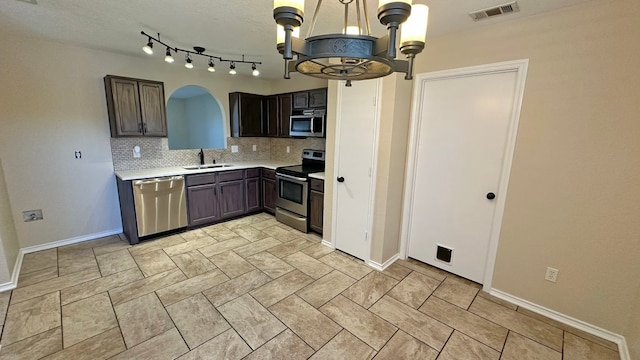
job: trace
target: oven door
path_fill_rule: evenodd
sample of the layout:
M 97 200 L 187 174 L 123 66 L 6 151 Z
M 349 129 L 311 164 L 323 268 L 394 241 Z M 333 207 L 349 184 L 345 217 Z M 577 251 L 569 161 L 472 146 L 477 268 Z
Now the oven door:
M 276 201 L 276 207 L 278 207 L 305 217 L 307 217 L 308 207 L 307 208 L 308 192 L 308 183 L 306 178 L 300 178 L 288 175 L 276 173 L 277 183 L 277 189 L 278 195 Z

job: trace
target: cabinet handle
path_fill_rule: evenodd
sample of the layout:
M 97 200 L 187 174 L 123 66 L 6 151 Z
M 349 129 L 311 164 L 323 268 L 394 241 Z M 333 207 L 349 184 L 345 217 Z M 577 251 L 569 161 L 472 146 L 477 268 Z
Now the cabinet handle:
M 144 124 L 140 123 L 138 125 L 138 132 L 141 133 L 143 132 L 143 125 Z
M 147 125 L 148 124 L 144 123 L 144 132 L 147 133 L 148 132 Z

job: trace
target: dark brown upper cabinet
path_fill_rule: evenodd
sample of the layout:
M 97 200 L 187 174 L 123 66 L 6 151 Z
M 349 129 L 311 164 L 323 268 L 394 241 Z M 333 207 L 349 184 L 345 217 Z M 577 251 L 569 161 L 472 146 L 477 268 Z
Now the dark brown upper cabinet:
M 229 94 L 230 123 L 231 127 L 231 135 L 234 137 L 256 137 L 265 136 L 263 117 L 265 115 L 263 109 L 263 102 L 264 96 L 253 94 L 235 92 Z
M 163 83 L 156 81 L 128 78 L 109 75 L 104 78 L 107 102 L 107 107 L 112 137 L 144 136 L 167 137 L 167 130 Z
M 267 97 L 267 111 L 266 122 L 267 136 L 272 137 L 290 137 L 289 133 L 290 119 L 292 112 L 292 93 L 285 93 L 287 94 L 272 95 Z
M 322 89 L 317 89 L 293 93 L 293 109 L 325 108 L 326 108 L 327 104 L 327 88 L 320 88 Z

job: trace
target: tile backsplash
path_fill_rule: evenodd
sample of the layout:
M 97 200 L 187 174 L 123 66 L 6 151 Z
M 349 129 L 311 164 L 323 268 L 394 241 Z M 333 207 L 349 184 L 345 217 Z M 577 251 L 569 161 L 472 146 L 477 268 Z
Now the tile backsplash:
M 295 163 L 300 162 L 302 150 L 306 148 L 325 150 L 325 139 L 311 138 L 304 139 L 270 138 L 238 138 L 228 137 L 226 149 L 205 149 L 205 163 L 212 163 L 214 159 L 219 163 L 238 161 L 265 160 L 277 160 Z M 114 170 L 126 170 L 165 167 L 194 165 L 199 163 L 198 149 L 190 150 L 169 150 L 167 138 L 149 138 L 111 138 L 111 145 Z M 141 158 L 133 158 L 133 149 L 136 145 L 141 148 Z M 238 145 L 238 153 L 231 153 L 231 145 Z M 253 151 L 253 145 L 256 145 L 256 151 Z M 290 149 L 287 154 L 287 145 Z

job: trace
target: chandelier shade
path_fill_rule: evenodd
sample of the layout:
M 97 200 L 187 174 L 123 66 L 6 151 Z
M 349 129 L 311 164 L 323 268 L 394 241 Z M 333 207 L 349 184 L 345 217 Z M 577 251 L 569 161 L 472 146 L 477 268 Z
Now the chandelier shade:
M 412 5 L 412 0 L 380 0 L 377 13 L 379 22 L 387 27 L 387 35 L 378 38 L 371 35 L 368 13 L 367 0 L 338 0 L 344 7 L 344 24 L 340 33 L 313 35 L 314 30 L 322 0 L 318 0 L 306 40 L 293 35 L 304 22 L 304 0 L 274 0 L 274 18 L 278 26 L 277 49 L 282 55 L 285 62 L 285 71 L 284 78 L 289 79 L 291 71 L 314 77 L 337 80 L 347 80 L 348 87 L 351 80 L 362 80 L 383 77 L 395 72 L 404 72 L 406 80 L 411 80 L 413 75 L 413 63 L 415 56 L 424 49 L 425 43 L 428 13 L 428 7 L 424 5 Z M 408 60 L 396 60 L 397 48 L 397 31 L 402 28 L 400 51 Z M 348 7 L 355 4 L 355 20 L 349 21 L 350 14 L 354 12 Z

